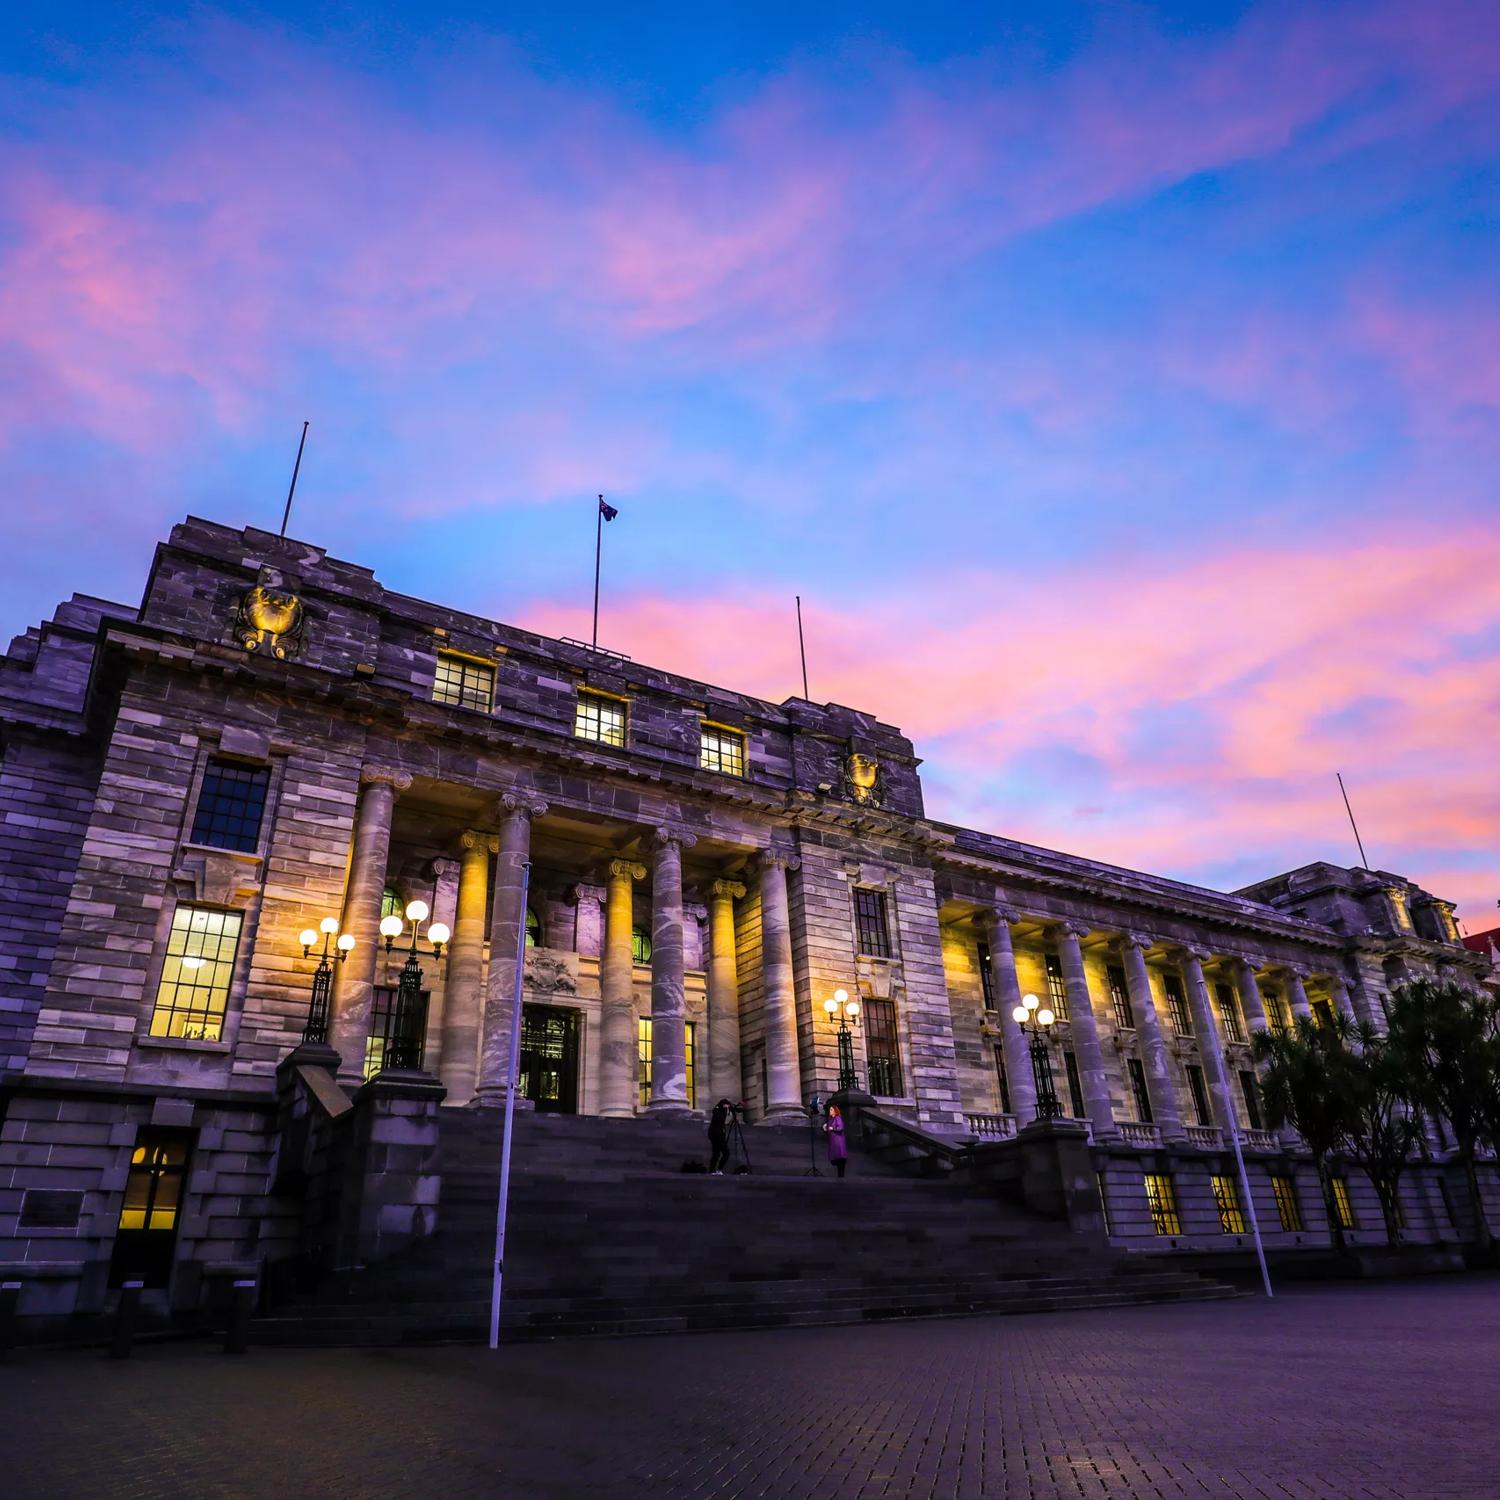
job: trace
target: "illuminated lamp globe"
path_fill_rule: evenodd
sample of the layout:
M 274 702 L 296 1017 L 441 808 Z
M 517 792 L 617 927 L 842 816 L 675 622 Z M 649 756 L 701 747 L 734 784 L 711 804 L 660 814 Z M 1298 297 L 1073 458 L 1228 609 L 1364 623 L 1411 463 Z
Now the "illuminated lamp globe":
M 318 933 L 314 930 L 309 928 L 302 931 L 299 936 L 299 941 L 304 948 L 310 948 L 317 942 Z
M 848 991 L 841 987 L 834 990 L 833 999 L 836 1004 L 841 1005 L 845 1003 L 848 999 Z
M 405 909 L 406 920 L 421 923 L 428 918 L 430 909 L 427 903 L 420 900 L 409 902 Z
M 834 1018 L 839 1010 L 840 1002 L 836 997 L 827 999 L 824 1003 L 824 1008 L 830 1019 Z
M 204 965 L 205 961 L 201 956 L 185 956 L 180 961 L 180 965 L 183 969 L 192 970 L 196 970 L 200 968 Z
M 447 943 L 450 937 L 450 928 L 445 924 L 440 922 L 431 924 L 428 930 L 428 936 L 431 943 L 436 946 L 441 946 Z
M 1052 1025 L 1055 1019 L 1054 1012 L 1049 1008 L 1043 1007 L 1038 1010 L 1036 1019 L 1039 1024 L 1044 1027 Z
M 336 918 L 329 916 L 321 920 L 320 927 L 320 931 L 331 935 L 337 932 L 340 924 Z
M 343 952 L 351 951 L 356 945 L 356 940 L 353 934 L 344 933 L 337 939 L 337 948 Z
M 379 925 L 379 931 L 382 936 L 388 938 L 393 938 L 400 935 L 404 925 L 401 917 L 394 914 L 383 917 Z
M 1029 1021 L 1030 1013 L 1025 1005 L 1018 1004 L 1012 1011 L 1013 1019 L 1019 1024 L 1025 1024 Z
M 857 1018 L 860 1013 L 860 1003 L 856 1000 L 847 1002 L 845 1008 L 846 1013 L 851 1019 Z
M 1034 1011 L 1039 1007 L 1040 1002 L 1037 996 L 1033 994 L 1028 994 L 1023 997 L 1022 1002 L 1023 1006 L 1029 1011 Z

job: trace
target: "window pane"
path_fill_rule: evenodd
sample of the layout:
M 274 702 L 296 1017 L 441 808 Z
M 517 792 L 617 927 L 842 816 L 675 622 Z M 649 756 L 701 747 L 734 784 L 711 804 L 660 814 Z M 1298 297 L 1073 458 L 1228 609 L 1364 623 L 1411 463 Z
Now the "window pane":
M 1046 953 L 1045 958 L 1045 966 L 1048 998 L 1057 1020 L 1069 1020 L 1067 990 L 1060 959 L 1055 953 Z
M 1175 1034 L 1182 1036 L 1192 1036 L 1193 1032 L 1189 1013 L 1181 983 L 1176 975 L 1168 974 L 1163 976 L 1163 989 L 1167 1001 L 1170 1023 Z
M 986 1009 L 995 1009 L 990 949 L 985 942 L 981 941 L 977 945 L 977 960 L 981 982 L 983 1004 Z
M 895 1001 L 866 997 L 863 1002 L 870 1090 L 872 1094 L 884 1097 L 904 1097 Z
M 632 961 L 636 964 L 645 964 L 650 962 L 652 953 L 652 941 L 649 932 L 643 927 L 637 926 L 632 929 Z
M 205 770 L 190 839 L 195 844 L 253 853 L 258 846 L 270 769 L 211 758 Z
M 743 776 L 745 771 L 745 749 L 743 736 L 735 732 L 704 726 L 701 731 L 700 752 L 700 766 L 704 769 L 734 776 Z
M 1123 967 L 1110 965 L 1107 970 L 1108 985 L 1117 1027 L 1126 1030 L 1134 1030 L 1136 1023 L 1129 995 L 1127 982 Z
M 651 1093 L 652 1057 L 652 1020 L 648 1018 L 638 1018 L 638 1059 L 639 1105 L 643 1110 L 649 1105 Z
M 1287 1175 L 1273 1175 L 1271 1179 L 1282 1230 L 1290 1232 L 1300 1232 L 1304 1228 L 1293 1180 Z
M 1222 1022 L 1226 1040 L 1237 1043 L 1244 1041 L 1244 1032 L 1237 998 L 1231 985 L 1222 982 L 1215 985 L 1215 994 Z
M 437 661 L 432 700 L 438 703 L 486 712 L 491 712 L 493 703 L 494 667 L 461 657 L 439 654 Z
M 150 1035 L 219 1041 L 242 922 L 241 914 L 183 905 L 174 912 L 150 1030 Z
M 1154 1232 L 1159 1235 L 1168 1236 L 1180 1235 L 1181 1231 L 1173 1183 L 1171 1177 L 1161 1174 L 1146 1174 L 1144 1179 Z
M 575 737 L 621 747 L 625 745 L 625 729 L 626 725 L 625 706 L 617 700 L 586 692 L 579 692 L 575 716 Z
M 869 956 L 887 958 L 891 956 L 885 892 L 856 887 L 853 894 L 858 952 Z
M 1075 1052 L 1069 1049 L 1064 1052 L 1064 1059 L 1066 1078 L 1069 1090 L 1072 1117 L 1081 1120 L 1087 1118 L 1081 1086 L 1081 1079 Z
M 1243 1234 L 1246 1229 L 1245 1218 L 1241 1207 L 1237 1181 L 1226 1175 L 1215 1175 L 1210 1179 L 1219 1215 L 1222 1233 Z

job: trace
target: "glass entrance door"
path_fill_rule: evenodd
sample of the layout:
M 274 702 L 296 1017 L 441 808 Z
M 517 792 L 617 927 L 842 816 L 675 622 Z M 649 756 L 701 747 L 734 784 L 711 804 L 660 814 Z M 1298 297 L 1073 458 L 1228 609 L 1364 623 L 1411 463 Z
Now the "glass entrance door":
M 567 1008 L 528 1004 L 523 1009 L 519 1064 L 521 1094 L 532 1101 L 539 1112 L 577 1113 L 579 1011 Z

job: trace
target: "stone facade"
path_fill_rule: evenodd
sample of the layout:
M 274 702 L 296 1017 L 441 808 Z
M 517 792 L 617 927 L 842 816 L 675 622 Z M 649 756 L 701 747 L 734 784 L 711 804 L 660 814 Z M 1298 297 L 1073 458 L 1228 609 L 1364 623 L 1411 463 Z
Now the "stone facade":
M 915 748 L 897 729 L 842 706 L 767 702 L 403 596 L 312 545 L 189 519 L 159 548 L 138 609 L 76 597 L 0 661 L 0 888 L 5 896 L 0 934 L 0 1271 L 24 1282 L 26 1311 L 96 1309 L 132 1266 L 117 1230 L 149 1177 L 170 1255 L 147 1294 L 180 1309 L 198 1305 L 203 1281 L 305 1252 L 308 1208 L 292 1191 L 304 1159 L 354 1161 L 316 1233 L 351 1256 L 425 1232 L 438 1200 L 429 1151 L 437 1109 L 505 1102 L 517 953 L 524 953 L 520 1087 L 524 1105 L 606 1115 L 704 1110 L 720 1092 L 742 1095 L 756 1121 L 793 1120 L 838 1085 L 838 1037 L 822 1006 L 838 987 L 864 1001 L 855 1062 L 883 1111 L 936 1134 L 1005 1140 L 1030 1120 L 1035 1098 L 1026 1049 L 1008 1013 L 1021 993 L 1049 996 L 1060 1017 L 1049 1042 L 1065 1113 L 1086 1122 L 1111 1236 L 1120 1245 L 1223 1247 L 1241 1238 L 1221 1223 L 1210 1180 L 1225 1175 L 1230 1124 L 1248 1148 L 1261 1227 L 1280 1225 L 1273 1175 L 1294 1179 L 1305 1228 L 1274 1231 L 1289 1245 L 1324 1233 L 1307 1161 L 1255 1119 L 1249 1029 L 1327 1007 L 1380 1023 L 1382 995 L 1409 976 L 1438 972 L 1493 983 L 1489 962 L 1460 945 L 1449 905 L 1398 876 L 1318 864 L 1228 895 L 937 823 L 925 816 Z M 404 950 L 381 944 L 381 909 L 417 900 L 453 932 L 441 962 L 422 942 L 421 1054 L 398 1073 L 380 1062 L 401 1034 L 390 1013 Z M 332 916 L 356 945 L 334 968 L 329 1049 L 301 1050 L 318 956 L 298 935 Z M 1439 1158 L 1410 1179 L 1409 1233 L 1451 1240 L 1460 1207 Z M 225 776 L 254 787 L 254 809 L 227 839 L 204 810 Z M 1176 1182 L 1179 1230 L 1168 1234 L 1147 1210 L 1147 1173 Z M 1373 1195 L 1352 1180 L 1354 1211 L 1378 1235 Z

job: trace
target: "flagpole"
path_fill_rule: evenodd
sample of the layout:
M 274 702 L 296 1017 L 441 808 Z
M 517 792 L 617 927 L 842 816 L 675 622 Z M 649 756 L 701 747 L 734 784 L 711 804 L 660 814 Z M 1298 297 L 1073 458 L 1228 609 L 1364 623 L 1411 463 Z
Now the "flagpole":
M 806 658 L 802 619 L 800 596 L 796 596 L 796 606 L 803 689 L 803 699 L 810 702 L 808 687 Z
M 600 563 L 602 543 L 602 528 L 604 516 L 604 501 L 601 493 L 598 497 L 598 507 L 596 513 L 596 556 L 593 605 L 592 647 L 597 650 L 600 571 Z
M 1347 794 L 1340 771 L 1335 773 L 1338 781 L 1346 810 L 1358 847 L 1363 867 L 1368 870 L 1369 866 Z
M 285 507 L 280 533 L 280 537 L 285 537 L 304 448 L 309 423 L 305 419 Z

